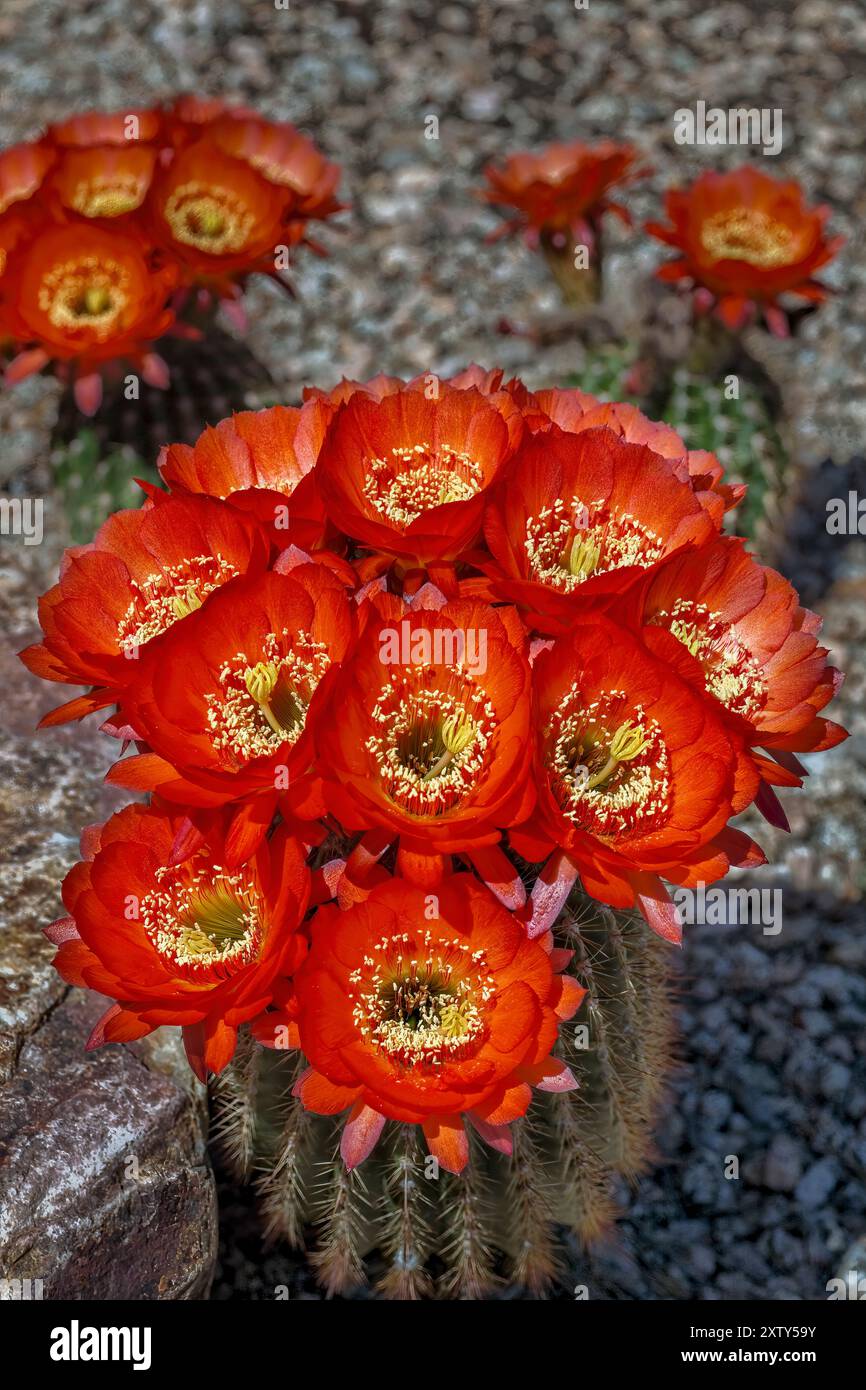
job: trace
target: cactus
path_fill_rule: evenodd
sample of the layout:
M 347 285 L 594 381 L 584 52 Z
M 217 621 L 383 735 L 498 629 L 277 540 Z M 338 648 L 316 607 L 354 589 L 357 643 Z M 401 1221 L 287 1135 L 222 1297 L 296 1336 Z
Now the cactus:
M 742 374 L 738 376 L 739 399 L 726 399 L 720 381 L 689 374 L 684 368 L 674 371 L 669 398 L 664 410 L 664 419 L 681 434 L 690 449 L 706 449 L 718 456 L 729 480 L 748 484 L 748 493 L 731 522 L 731 529 L 754 540 L 764 540 L 778 522 L 782 510 L 789 463 L 783 441 L 761 389 Z
M 99 525 L 115 510 L 138 506 L 143 498 L 134 478 L 159 482 L 155 462 L 163 445 L 173 442 L 193 443 L 207 425 L 216 423 L 234 411 L 263 408 L 275 398 L 275 387 L 268 373 L 243 343 L 212 323 L 200 341 L 166 338 L 158 346 L 170 370 L 170 383 L 165 391 L 138 381 L 138 398 L 126 399 L 122 376 L 106 388 L 102 403 L 92 419 L 81 415 L 70 387 L 61 398 L 51 444 L 52 464 L 74 544 L 88 542 Z
M 603 401 L 628 402 L 639 405 L 640 398 L 631 385 L 630 375 L 636 363 L 636 351 L 633 344 L 610 344 L 586 351 L 580 369 L 566 379 L 562 385 L 569 387 L 575 387 L 592 395 Z
M 83 544 L 91 540 L 95 531 L 108 516 L 120 509 L 138 506 L 143 496 L 135 481 L 137 477 L 153 482 L 158 481 L 157 471 L 129 446 L 105 447 L 96 429 L 88 425 L 80 429 L 68 443 L 55 443 L 51 456 L 57 490 L 62 501 L 71 540 L 75 544 Z
M 730 519 L 730 528 L 767 548 L 773 540 L 783 516 L 791 466 L 784 441 L 770 405 L 768 384 L 741 373 L 737 377 L 738 399 L 726 399 L 721 375 L 712 378 L 682 366 L 673 370 L 669 379 L 660 380 L 649 400 L 640 394 L 643 368 L 634 348 L 627 345 L 611 345 L 586 352 L 581 368 L 564 382 L 603 400 L 628 401 L 663 419 L 681 435 L 689 450 L 706 450 L 716 455 L 730 481 L 747 483 L 749 489 L 743 502 Z
M 438 1172 L 435 1160 L 425 1153 L 415 1126 L 389 1122 L 383 1141 L 357 1171 L 347 1172 L 338 1153 L 339 1121 L 305 1112 L 290 1092 L 304 1064 L 298 1053 L 266 1051 L 246 1035 L 232 1064 L 213 1087 L 214 1141 L 220 1155 L 238 1181 L 256 1180 L 266 1233 L 308 1251 L 310 1262 L 326 1294 L 347 1294 L 372 1282 L 374 1294 L 389 1299 L 485 1299 L 505 1283 L 517 1284 L 531 1296 L 545 1296 L 564 1274 L 563 1229 L 569 1229 L 586 1247 L 604 1233 L 617 1213 L 613 1190 L 617 1177 L 634 1182 L 652 1159 L 651 1126 L 670 1066 L 672 1031 L 667 976 L 667 947 L 637 918 L 601 907 L 574 890 L 556 928 L 557 945 L 574 952 L 568 969 L 588 991 L 577 1017 L 562 1029 L 559 1048 L 580 1083 L 577 1091 L 537 1095 L 525 1119 L 513 1125 L 513 1154 L 500 1155 L 473 1139 L 469 1167 L 459 1176 Z

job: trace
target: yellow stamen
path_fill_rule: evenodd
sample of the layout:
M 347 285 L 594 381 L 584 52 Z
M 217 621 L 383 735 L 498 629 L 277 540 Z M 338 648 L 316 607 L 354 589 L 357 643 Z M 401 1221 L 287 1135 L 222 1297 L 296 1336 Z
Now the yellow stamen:
M 609 746 L 607 760 L 602 768 L 586 781 L 586 790 L 593 790 L 611 776 L 621 762 L 633 760 L 647 747 L 650 741 L 641 728 L 630 721 L 625 721 L 616 730 Z
M 83 297 L 85 309 L 87 313 L 95 316 L 105 312 L 110 304 L 110 296 L 104 286 L 91 286 L 86 289 Z
M 445 750 L 424 776 L 423 781 L 437 776 L 451 762 L 454 757 L 465 749 L 473 737 L 474 727 L 462 708 L 458 713 L 446 719 L 442 725 L 441 738 Z
M 202 597 L 197 591 L 193 583 L 189 582 L 182 591 L 171 598 L 171 609 L 178 620 L 188 616 L 202 606 Z
M 244 674 L 244 680 L 251 698 L 259 705 L 266 720 L 275 733 L 282 736 L 285 731 L 270 707 L 269 701 L 277 682 L 278 674 L 276 666 L 271 662 L 259 662 L 253 667 L 246 670 Z
M 586 535 L 578 533 L 574 538 L 568 554 L 568 568 L 571 574 L 582 579 L 595 571 L 601 555 L 601 547 Z
M 220 235 L 225 230 L 225 217 L 215 208 L 206 206 L 196 213 L 195 219 L 198 229 L 204 236 L 213 237 Z
M 796 257 L 796 245 L 790 228 L 757 208 L 739 207 L 718 212 L 706 221 L 701 230 L 701 241 L 704 249 L 717 259 L 735 259 L 765 270 L 788 264 Z

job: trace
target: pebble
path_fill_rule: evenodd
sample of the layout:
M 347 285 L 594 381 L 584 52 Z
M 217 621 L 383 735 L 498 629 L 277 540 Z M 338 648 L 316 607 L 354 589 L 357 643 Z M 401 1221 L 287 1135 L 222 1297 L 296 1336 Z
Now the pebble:
M 795 1191 L 795 1196 L 798 1203 L 810 1210 L 820 1207 L 830 1195 L 839 1178 L 839 1165 L 835 1159 L 827 1157 L 818 1161 L 809 1168 L 797 1184 Z

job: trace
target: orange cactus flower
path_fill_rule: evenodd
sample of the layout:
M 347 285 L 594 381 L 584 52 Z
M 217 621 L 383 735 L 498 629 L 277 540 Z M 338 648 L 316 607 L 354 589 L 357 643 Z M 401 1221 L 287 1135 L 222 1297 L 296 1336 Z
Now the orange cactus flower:
M 439 381 L 431 399 L 414 383 L 377 399 L 357 391 L 338 410 L 321 450 L 317 470 L 320 491 L 332 520 L 364 546 L 394 556 L 407 565 L 453 560 L 474 540 L 480 529 L 486 491 L 510 459 L 523 424 L 517 407 L 505 391 L 485 396 L 473 387 L 461 390 Z
M 511 1152 L 508 1124 L 526 1113 L 534 1087 L 562 1092 L 576 1085 L 568 1068 L 552 1055 L 559 1021 L 573 1016 L 585 993 L 574 979 L 559 973 L 570 955 L 528 939 L 524 927 L 468 873 L 445 879 L 434 897 L 398 879 L 378 886 L 366 901 L 344 912 L 334 907 L 321 908 L 313 922 L 311 952 L 295 978 L 296 1017 L 301 1049 L 311 1064 L 295 1088 L 306 1109 L 327 1115 L 349 1110 L 340 1149 L 349 1169 L 359 1165 L 374 1148 L 387 1118 L 421 1125 L 429 1151 L 451 1172 L 461 1172 L 468 1160 L 467 1121 L 498 1151 Z M 282 1015 L 268 1014 L 255 1027 L 259 1037 L 272 1043 Z
M 576 618 L 569 633 L 538 656 L 533 671 L 538 720 L 538 812 L 534 826 L 511 833 L 512 842 L 530 861 L 543 858 L 545 837 L 564 851 L 589 894 L 617 908 L 638 905 L 655 931 L 677 941 L 681 929 L 663 880 L 687 886 L 720 879 L 732 865 L 764 863 L 762 852 L 745 834 L 728 826 L 728 821 L 754 800 L 760 781 L 739 734 L 696 686 L 692 658 L 669 633 L 650 626 L 634 636 L 609 618 Z
M 163 131 L 163 115 L 159 109 L 134 108 L 110 113 L 96 111 L 79 114 L 49 127 L 48 140 L 61 147 L 127 146 L 138 143 L 149 144 L 157 141 Z
M 689 450 L 680 435 L 666 423 L 650 420 L 636 407 L 628 403 L 601 402 L 594 397 L 577 389 L 554 389 L 525 395 L 522 408 L 532 431 L 546 429 L 550 421 L 568 433 L 578 433 L 603 426 L 612 430 L 627 442 L 646 445 L 664 458 L 686 460 L 688 480 L 702 505 L 710 512 L 716 525 L 721 525 L 722 514 L 738 505 L 747 491 L 745 484 L 724 484 L 722 466 L 712 453 L 702 450 Z
M 787 317 L 778 300 L 787 293 L 817 304 L 829 291 L 813 278 L 815 272 L 834 257 L 845 239 L 827 237 L 824 230 L 831 211 L 827 206 L 807 207 L 801 187 L 795 181 L 776 179 L 760 170 L 746 166 L 728 173 L 706 172 L 688 188 L 668 191 L 664 207 L 672 225 L 650 222 L 645 227 L 652 235 L 679 251 L 679 259 L 663 264 L 657 273 L 665 282 L 692 281 L 700 290 L 699 306 L 713 306 L 717 315 L 731 330 L 740 329 L 759 307 L 771 331 L 781 337 L 788 333 Z
M 148 203 L 154 235 L 202 281 L 220 286 L 236 271 L 274 270 L 275 248 L 284 241 L 284 215 L 288 201 L 288 192 L 269 182 L 247 163 L 229 156 L 207 135 L 177 153 L 169 165 L 155 177 Z
M 329 162 L 312 141 L 289 123 L 273 123 L 248 113 L 230 111 L 215 121 L 210 130 L 211 137 L 226 153 L 249 164 L 271 183 L 291 193 L 287 214 L 294 240 L 301 239 L 308 219 L 321 220 L 341 210 L 343 206 L 335 197 L 341 174 L 340 166 Z
M 13 205 L 30 200 L 40 187 L 55 159 L 54 150 L 47 141 L 42 140 L 14 146 L 0 152 L 0 217 Z
M 59 949 L 53 964 L 67 982 L 92 989 L 116 1001 L 99 1022 L 87 1046 L 137 1039 L 164 1025 L 181 1025 L 189 1062 L 201 1081 L 225 1068 L 234 1053 L 238 1027 L 260 1013 L 272 1001 L 284 977 L 294 972 L 306 952 L 306 940 L 299 930 L 309 898 L 309 878 L 302 847 L 281 828 L 240 868 L 226 870 L 220 827 L 213 827 L 210 842 L 178 864 L 175 850 L 184 816 L 161 808 L 131 805 L 82 836 L 82 859 L 63 881 L 63 900 L 69 914 L 45 931 Z
M 516 209 L 518 213 L 504 227 L 499 235 L 520 229 L 530 244 L 535 245 L 542 236 L 571 237 L 592 247 L 603 213 L 612 211 L 627 223 L 630 219 L 626 210 L 608 196 L 611 190 L 639 178 L 646 170 L 640 167 L 640 156 L 633 146 L 606 141 L 593 146 L 577 141 L 568 144 L 554 143 L 538 153 L 518 153 L 508 157 L 500 168 L 490 164 L 484 172 L 490 186 L 483 195 L 488 202 Z
M 508 389 L 511 395 L 512 382 L 507 388 L 503 386 L 504 372 L 500 369 L 487 370 L 476 364 L 472 364 L 467 368 L 451 377 L 441 378 L 431 373 L 424 373 L 408 380 L 381 373 L 364 383 L 344 378 L 330 392 L 317 387 L 305 387 L 303 391 L 303 401 L 317 400 L 324 401 L 334 406 L 342 405 L 358 394 L 369 396 L 376 400 L 410 389 L 429 395 L 443 385 L 456 390 L 475 389 L 485 396 L 497 396 L 500 391 Z M 522 388 L 524 397 L 529 398 L 529 394 Z
M 167 112 L 167 131 L 172 144 L 179 148 L 198 139 L 206 127 L 210 126 L 219 118 L 225 115 L 244 116 L 255 116 L 255 111 L 237 106 L 222 99 L 187 93 L 177 98 Z
M 534 793 L 527 779 L 530 763 L 530 671 L 524 652 L 525 636 L 513 610 L 497 609 L 473 600 L 459 600 L 433 610 L 403 609 L 396 603 L 370 614 L 357 646 L 331 685 L 329 705 L 321 707 L 314 728 L 318 771 L 325 782 L 324 803 L 347 829 L 383 828 L 409 853 L 438 854 L 476 849 L 500 841 L 500 827 L 515 823 L 530 812 Z
M 122 701 L 129 722 L 151 751 L 115 763 L 107 779 L 116 784 L 140 790 L 157 790 L 165 799 L 195 807 L 216 806 L 245 797 L 250 821 L 264 835 L 281 791 L 286 791 L 296 774 L 306 772 L 312 750 L 307 724 L 324 693 L 319 686 L 332 665 L 341 662 L 355 634 L 355 612 L 340 578 L 325 564 L 306 563 L 285 574 L 271 572 L 233 581 L 211 596 L 205 604 L 151 646 L 143 648 Z
M 609 428 L 594 428 L 568 435 L 553 424 L 547 431 L 530 436 L 521 447 L 506 481 L 489 494 L 483 532 L 496 565 L 478 561 L 494 578 L 494 586 L 501 595 L 523 606 L 541 630 L 554 632 L 570 622 L 576 594 L 586 600 L 622 590 L 634 576 L 635 568 L 646 569 L 682 546 L 698 544 L 716 533 L 712 515 L 689 483 L 688 460 L 664 458 L 645 445 L 627 443 Z
M 46 715 L 41 725 L 56 725 L 118 702 L 135 663 L 153 640 L 198 609 L 212 591 L 236 577 L 265 570 L 270 550 L 264 532 L 254 521 L 229 505 L 207 498 L 164 498 L 154 507 L 117 512 L 105 522 L 90 545 L 66 552 L 59 582 L 41 598 L 38 611 L 45 639 L 19 654 L 30 670 L 46 679 L 75 685 L 88 684 L 94 689 Z
M 3 315 L 10 334 L 25 351 L 10 367 L 6 379 L 18 380 L 53 359 L 74 364 L 78 377 L 85 377 L 111 358 L 127 358 L 136 363 L 147 357 L 153 341 L 167 330 L 175 317 L 166 303 L 179 275 L 176 268 L 168 264 L 156 265 L 149 257 L 147 245 L 134 236 L 106 230 L 91 223 L 76 222 L 67 226 L 50 228 L 32 240 L 20 243 L 9 255 L 2 283 Z
M 251 508 L 266 524 L 275 525 L 287 513 L 293 543 L 309 551 L 323 544 L 328 525 L 313 470 L 333 411 L 325 402 L 312 399 L 300 408 L 277 406 L 257 412 L 240 412 L 204 431 L 194 445 L 170 444 L 161 454 L 158 465 L 163 480 L 173 491 L 222 497 Z
M 705 548 L 671 557 L 641 578 L 636 587 L 639 622 L 661 626 L 673 634 L 696 660 L 706 690 L 735 722 L 750 748 L 755 765 L 765 783 L 757 803 L 771 820 L 787 829 L 787 821 L 769 784 L 799 785 L 798 764 L 791 754 L 830 748 L 847 737 L 843 728 L 819 715 L 841 685 L 842 674 L 827 663 L 827 649 L 819 645 L 820 618 L 800 607 L 795 590 L 780 574 L 755 562 L 738 538 L 718 537 Z
M 120 218 L 127 218 L 142 206 L 150 186 L 158 153 L 156 147 L 132 142 L 124 146 L 75 147 L 63 152 L 51 177 L 50 188 L 56 195 L 62 208 L 88 219 L 104 219 L 110 222 L 112 231 L 116 231 Z

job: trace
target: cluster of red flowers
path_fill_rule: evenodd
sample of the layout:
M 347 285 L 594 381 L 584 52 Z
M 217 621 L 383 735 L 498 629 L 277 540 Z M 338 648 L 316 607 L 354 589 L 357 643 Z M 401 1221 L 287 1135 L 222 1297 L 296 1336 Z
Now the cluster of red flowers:
M 51 127 L 42 139 L 0 152 L 0 344 L 9 362 L 5 378 L 13 383 L 53 362 L 59 375 L 74 382 L 78 404 L 89 415 L 99 406 L 103 368 L 112 361 L 127 360 L 153 385 L 166 385 L 166 365 L 153 350 L 154 342 L 169 331 L 195 337 L 199 331 L 183 314 L 220 297 L 237 315 L 244 277 L 257 270 L 279 280 L 294 247 L 309 241 L 308 225 L 341 209 L 335 195 L 341 171 L 292 125 L 270 123 L 249 110 L 186 96 L 169 108 L 80 115 Z
M 570 1089 L 574 1078 L 554 1053 L 559 1021 L 573 1015 L 583 995 L 551 933 L 573 883 L 607 905 L 639 909 L 655 932 L 677 941 L 681 931 L 667 885 L 693 886 L 763 860 L 761 849 L 730 820 L 752 803 L 784 825 L 774 787 L 801 784 L 800 753 L 834 746 L 845 732 L 821 715 L 840 681 L 818 641 L 819 622 L 787 583 L 721 529 L 739 496 L 712 455 L 688 451 L 677 433 L 625 405 L 604 405 L 576 390 L 538 391 L 474 366 L 451 380 L 381 378 L 308 393 L 303 406 L 239 414 L 205 431 L 194 446 L 168 446 L 144 507 L 112 516 L 89 545 L 67 553 L 58 584 L 40 600 L 43 641 L 21 654 L 29 669 L 47 679 L 91 688 L 45 717 L 49 725 L 110 708 L 105 730 L 135 747 L 109 771 L 110 782 L 151 796 L 83 834 L 82 857 L 63 885 L 68 916 L 49 929 L 63 977 L 115 999 L 90 1042 L 131 1040 L 163 1024 L 180 1025 L 198 1077 L 226 1066 L 243 1023 L 266 1045 L 299 1048 L 309 1063 L 296 1094 L 315 1113 L 347 1113 L 342 1152 L 351 1166 L 369 1154 L 387 1118 L 422 1125 L 429 1149 L 452 1171 L 467 1162 L 467 1122 L 497 1149 L 509 1150 L 509 1122 L 527 1112 L 533 1088 Z
M 779 297 L 788 294 L 816 304 L 826 297 L 828 290 L 813 278 L 815 272 L 833 258 L 845 239 L 825 236 L 829 207 L 808 208 L 801 188 L 794 180 L 780 180 L 746 165 L 729 173 L 706 172 L 688 188 L 668 190 L 664 208 L 672 226 L 649 221 L 644 230 L 679 251 L 679 258 L 661 265 L 657 277 L 692 289 L 697 313 L 714 312 L 730 329 L 740 329 L 760 312 L 771 332 L 784 338 L 788 332 L 788 318 Z M 603 214 L 610 209 L 628 223 L 627 209 L 609 199 L 611 191 L 645 174 L 633 146 L 605 142 L 592 147 L 577 143 L 552 145 L 538 154 L 513 154 L 500 169 L 491 165 L 486 171 L 489 187 L 483 195 L 487 201 L 517 210 L 499 234 L 520 230 L 532 247 L 547 241 L 565 248 L 572 242 L 595 250 Z

